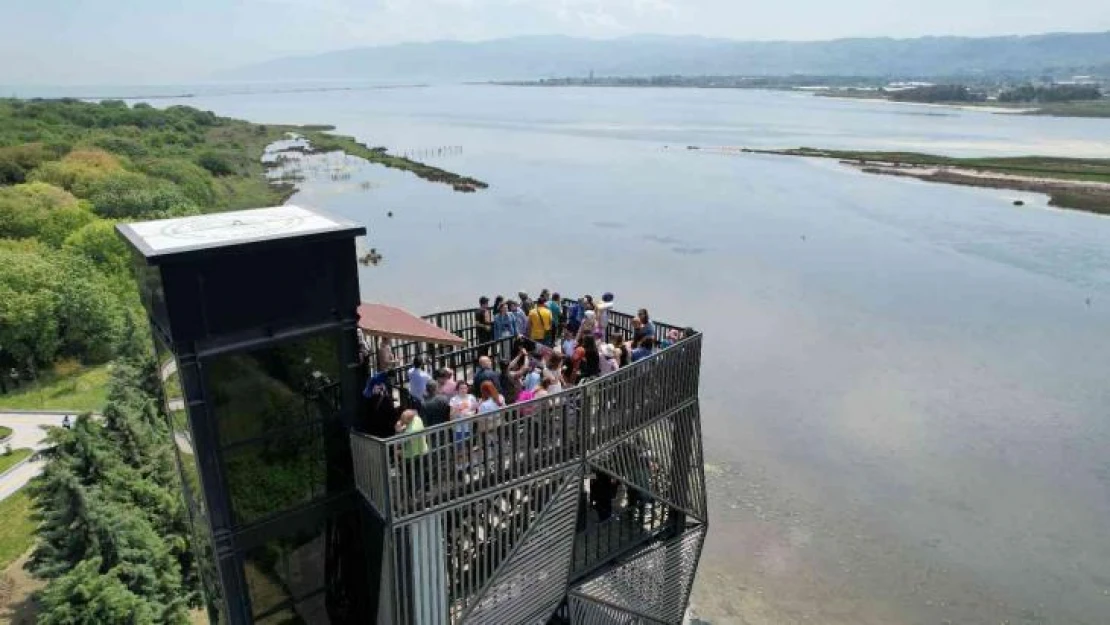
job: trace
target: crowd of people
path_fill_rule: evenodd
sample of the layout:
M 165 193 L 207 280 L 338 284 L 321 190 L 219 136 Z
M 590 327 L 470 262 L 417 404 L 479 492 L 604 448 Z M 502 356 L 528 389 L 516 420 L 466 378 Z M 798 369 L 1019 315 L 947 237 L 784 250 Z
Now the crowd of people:
M 679 331 L 671 330 L 664 341 L 657 341 L 655 327 L 647 310 L 641 308 L 632 322 L 632 336 L 626 340 L 624 333 L 610 331 L 609 316 L 614 300 L 613 293 L 605 293 L 598 302 L 588 295 L 576 300 L 565 299 L 544 289 L 534 301 L 525 291 L 518 294 L 518 299 L 495 298 L 491 307 L 489 297 L 482 296 L 474 314 L 479 356 L 473 381 L 455 380 L 455 372 L 450 369 L 428 370 L 428 363 L 418 354 L 407 369 L 407 390 L 416 414 L 406 422 L 398 411 L 392 417 L 388 409 L 372 410 L 369 431 L 382 437 L 407 429 L 430 427 L 452 420 L 497 410 L 506 406 L 539 398 L 618 370 L 651 355 L 656 350 L 680 339 Z M 373 350 L 364 336 L 363 353 L 373 354 L 375 374 L 368 382 L 364 394 L 375 404 L 388 403 L 393 397 L 384 374 L 397 366 L 389 338 L 382 338 Z
M 494 412 L 505 407 L 542 398 L 626 367 L 681 339 L 683 334 L 671 329 L 662 341 L 657 340 L 655 325 L 646 309 L 640 309 L 631 323 L 631 337 L 609 325 L 614 294 L 606 293 L 597 301 L 588 295 L 574 301 L 543 289 L 534 300 L 522 291 L 516 299 L 480 297 L 474 316 L 478 357 L 471 380 L 457 379 L 453 369 L 432 369 L 422 356 L 415 356 L 406 370 L 407 409 L 399 409 L 387 373 L 398 365 L 387 339 L 380 339 L 374 354 L 374 373 L 369 379 L 363 394 L 369 401 L 366 432 L 382 438 L 415 432 L 457 420 L 452 430 L 456 446 L 464 446 L 486 426 L 467 417 Z M 401 452 L 407 462 L 428 453 L 426 436 L 408 437 Z M 590 491 L 605 492 L 605 484 L 597 483 Z

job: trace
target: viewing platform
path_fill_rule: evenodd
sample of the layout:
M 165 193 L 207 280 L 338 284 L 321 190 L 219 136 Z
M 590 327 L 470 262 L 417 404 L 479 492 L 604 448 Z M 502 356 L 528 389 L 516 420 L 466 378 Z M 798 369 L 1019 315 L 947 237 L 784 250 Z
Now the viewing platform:
M 379 554 L 378 623 L 681 623 L 708 525 L 698 398 L 701 334 L 653 321 L 662 349 L 615 371 L 548 396 L 385 439 L 358 433 L 350 434 L 356 486 L 379 533 L 372 550 Z M 412 342 L 392 346 L 401 363 L 421 354 L 434 370 L 450 368 L 458 380 L 473 380 L 480 354 L 507 354 L 511 339 L 478 344 L 473 309 L 432 314 L 422 318 L 465 340 L 464 348 Z M 406 365 L 386 372 L 402 408 L 413 404 L 406 389 Z M 609 311 L 607 334 L 632 337 L 632 315 Z M 675 329 L 683 339 L 666 342 Z

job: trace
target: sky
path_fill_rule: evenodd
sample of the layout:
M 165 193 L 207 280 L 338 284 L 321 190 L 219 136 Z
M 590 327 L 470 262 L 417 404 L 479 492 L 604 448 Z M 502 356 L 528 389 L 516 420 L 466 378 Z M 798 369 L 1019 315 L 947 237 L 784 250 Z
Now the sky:
M 1110 31 L 1110 13 L 1103 0 L 957 0 L 698 0 L 0 0 L 0 85 L 127 84 L 168 84 L 204 80 L 215 72 L 280 57 L 403 42 L 447 39 L 481 40 L 532 34 L 552 34 L 604 38 L 646 33 L 695 35 L 746 40 L 814 40 L 846 37 L 950 35 L 978 36 L 1066 31 Z

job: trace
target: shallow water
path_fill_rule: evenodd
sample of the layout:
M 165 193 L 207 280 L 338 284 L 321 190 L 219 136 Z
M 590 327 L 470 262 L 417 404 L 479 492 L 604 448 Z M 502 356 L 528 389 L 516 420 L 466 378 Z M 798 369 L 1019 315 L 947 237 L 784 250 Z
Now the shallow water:
M 477 295 L 553 286 L 594 293 L 613 290 L 622 309 L 646 305 L 659 318 L 706 331 L 702 405 L 711 494 L 711 530 L 694 596 L 695 613 L 711 623 L 1110 623 L 1110 336 L 1110 219 L 1046 208 L 1044 197 L 1019 192 L 958 187 L 863 174 L 829 161 L 710 153 L 685 146 L 826 147 L 917 150 L 958 154 L 1109 155 L 1110 121 L 1032 117 L 918 108 L 755 91 L 462 87 L 190 98 L 179 102 L 261 122 L 335 123 L 341 132 L 491 183 L 488 190 L 465 195 L 400 172 L 335 158 L 292 200 L 364 222 L 384 263 L 361 271 L 363 297 L 423 312 L 471 306 Z

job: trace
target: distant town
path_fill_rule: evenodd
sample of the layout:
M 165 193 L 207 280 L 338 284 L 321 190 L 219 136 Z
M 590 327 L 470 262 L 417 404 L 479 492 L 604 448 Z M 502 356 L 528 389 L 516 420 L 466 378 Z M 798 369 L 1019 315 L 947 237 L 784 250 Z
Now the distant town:
M 1016 109 L 1033 114 L 1097 117 L 1110 117 L 1110 71 L 1100 73 L 1031 77 L 1022 76 L 914 78 L 895 79 L 858 76 L 814 76 L 804 75 L 782 76 L 688 76 L 680 75 L 595 77 L 592 72 L 584 77 L 547 78 L 531 81 L 502 81 L 493 84 L 521 86 L 566 87 L 638 87 L 732 89 L 767 89 L 809 92 L 819 96 L 886 100 L 890 101 L 981 106 L 985 105 Z

